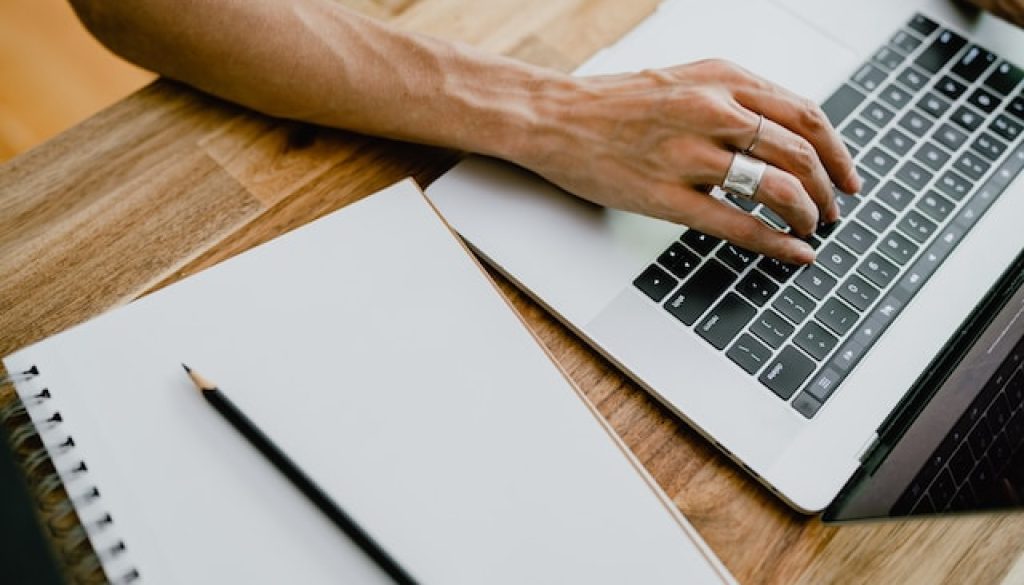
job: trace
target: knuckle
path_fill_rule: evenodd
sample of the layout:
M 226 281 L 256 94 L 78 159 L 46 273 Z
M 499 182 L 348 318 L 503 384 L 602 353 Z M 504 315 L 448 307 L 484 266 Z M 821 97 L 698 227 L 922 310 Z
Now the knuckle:
M 817 152 L 808 140 L 800 138 L 795 143 L 792 148 L 792 155 L 794 170 L 800 174 L 806 176 L 815 176 L 819 161 Z
M 801 103 L 799 107 L 801 125 L 814 133 L 830 127 L 824 113 L 818 104 L 809 98 L 801 98 Z

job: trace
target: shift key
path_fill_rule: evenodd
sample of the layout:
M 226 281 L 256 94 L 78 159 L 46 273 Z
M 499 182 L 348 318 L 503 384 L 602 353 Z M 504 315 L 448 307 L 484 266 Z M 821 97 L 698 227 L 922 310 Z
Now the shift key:
M 669 297 L 664 306 L 672 315 L 687 325 L 692 325 L 712 304 L 718 300 L 736 278 L 736 274 L 716 260 L 711 259 L 700 268 L 676 293 Z
M 753 306 L 734 293 L 730 293 L 712 309 L 696 328 L 698 334 L 718 349 L 724 349 L 755 316 L 756 310 Z
M 775 359 L 767 367 L 759 378 L 760 382 L 766 386 L 783 399 L 788 400 L 813 371 L 815 367 L 814 362 L 792 346 L 786 346 Z

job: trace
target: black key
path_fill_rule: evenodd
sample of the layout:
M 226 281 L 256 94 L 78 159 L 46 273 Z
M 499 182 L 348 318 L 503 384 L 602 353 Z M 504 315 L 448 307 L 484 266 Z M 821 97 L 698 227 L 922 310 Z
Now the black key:
M 766 273 L 779 282 L 784 282 L 794 274 L 800 268 L 798 265 L 790 264 L 774 258 L 769 257 L 765 257 L 757 264 L 758 268 Z
M 784 400 L 788 400 L 795 392 L 799 386 L 803 383 L 815 368 L 814 362 L 792 346 L 786 346 L 775 359 L 766 368 L 758 380 Z
M 975 45 L 971 45 L 961 56 L 957 61 L 952 68 L 952 72 L 967 81 L 972 82 L 978 79 L 997 59 L 995 55 L 988 51 Z
M 937 228 L 936 224 L 915 210 L 911 210 L 902 218 L 897 227 L 904 234 L 919 243 L 924 243 L 930 238 Z
M 741 209 L 748 212 L 752 212 L 757 207 L 757 203 L 750 199 L 738 197 L 728 192 L 724 197 L 732 204 Z
M 816 319 L 823 323 L 823 324 L 836 334 L 840 336 L 844 335 L 855 325 L 858 318 L 858 314 L 836 298 L 830 298 L 815 315 Z
M 875 101 L 868 104 L 861 113 L 861 117 L 878 128 L 884 127 L 895 115 L 891 110 L 884 106 L 879 102 Z
M 738 292 L 758 306 L 762 306 L 778 291 L 779 286 L 766 276 L 756 270 L 751 270 L 740 282 L 736 288 Z
M 948 171 L 936 182 L 936 187 L 944 194 L 957 201 L 962 200 L 971 190 L 974 184 L 954 172 Z
M 715 302 L 735 279 L 735 275 L 715 260 L 710 260 L 696 272 L 694 276 L 681 287 L 664 305 L 667 310 L 686 325 L 692 325 L 703 312 Z
M 815 235 L 823 239 L 828 238 L 835 230 L 839 226 L 841 222 L 836 221 L 831 223 L 819 222 L 816 230 Z
M 841 218 L 847 218 L 859 204 L 861 200 L 861 196 L 852 196 L 837 191 L 835 194 L 835 200 L 839 208 Z
M 884 176 L 890 172 L 895 166 L 897 162 L 896 159 L 879 148 L 875 147 L 870 150 L 861 161 L 870 169 L 874 171 L 880 176 Z
M 941 195 L 934 191 L 930 191 L 919 200 L 916 206 L 917 208 L 937 222 L 943 222 L 954 209 L 954 204 Z
M 862 254 L 866 252 L 877 238 L 874 234 L 855 221 L 848 221 L 843 227 L 838 234 L 836 239 L 844 244 L 858 254 Z
M 947 469 L 943 469 L 935 479 L 929 488 L 929 495 L 934 503 L 937 511 L 941 511 L 945 509 L 952 500 L 956 490 L 955 482 Z
M 1020 120 L 1024 120 L 1024 96 L 1019 95 L 1010 101 L 1006 108 L 1006 111 Z
M 756 314 L 756 310 L 734 293 L 729 293 L 725 298 L 709 311 L 707 315 L 696 328 L 696 332 L 717 349 L 724 349 L 739 333 Z
M 979 88 L 972 93 L 967 101 L 986 113 L 992 113 L 996 108 L 1000 104 L 1001 100 L 993 94 L 983 89 Z
M 950 102 L 934 93 L 929 93 L 917 102 L 917 108 L 935 118 L 941 117 L 950 107 Z
M 884 68 L 890 71 L 894 70 L 902 63 L 905 58 L 903 54 L 888 47 L 881 47 L 873 56 L 873 60 Z
M 780 293 L 772 305 L 777 311 L 795 323 L 799 324 L 812 312 L 815 306 L 812 300 L 793 286 L 790 286 Z
M 970 451 L 969 446 L 965 445 L 960 445 L 949 460 L 950 470 L 955 477 L 962 480 L 968 477 L 974 465 L 974 458 Z
M 918 247 L 903 236 L 896 232 L 890 231 L 882 240 L 879 246 L 879 250 L 890 259 L 901 265 L 906 264 L 914 255 L 917 251 Z
M 992 135 L 987 133 L 983 133 L 972 143 L 971 148 L 978 153 L 990 161 L 994 162 L 1002 156 L 1008 145 Z
M 895 181 L 889 181 L 877 192 L 877 198 L 885 203 L 897 211 L 901 211 L 907 207 L 914 197 L 913 193 Z
M 754 323 L 750 327 L 751 332 L 766 343 L 773 348 L 777 348 L 781 346 L 792 333 L 795 327 L 784 319 L 775 311 L 768 309 L 755 319 Z
M 955 168 L 972 179 L 979 180 L 987 172 L 991 165 L 988 161 L 978 156 L 971 152 L 962 152 L 956 159 Z
M 895 176 L 913 189 L 919 191 L 925 187 L 931 179 L 933 175 L 919 165 L 912 161 L 907 161 L 900 167 Z
M 879 296 L 879 291 L 866 281 L 855 274 L 850 276 L 839 288 L 838 294 L 841 298 L 849 303 L 859 311 L 864 312 Z
M 865 95 L 848 84 L 844 84 L 821 105 L 822 109 L 833 126 L 837 126 L 848 117 L 851 112 L 865 99 Z
M 739 272 L 743 270 L 757 259 L 758 255 L 755 253 L 730 243 L 726 243 L 719 251 L 716 256 L 725 263 Z
M 966 44 L 966 40 L 957 34 L 947 30 L 943 30 L 933 42 L 916 58 L 915 63 L 924 70 L 933 73 L 937 72 Z
M 864 65 L 853 74 L 851 80 L 869 93 L 875 91 L 885 80 L 888 74 L 884 71 L 869 63 Z
M 802 240 L 810 245 L 813 249 L 817 250 L 820 246 L 822 242 L 821 240 L 812 234 L 812 235 L 802 238 Z M 794 237 L 798 237 L 791 232 L 790 232 Z
M 934 138 L 941 144 L 946 147 L 951 151 L 957 151 L 966 141 L 968 136 L 960 130 L 945 122 L 934 134 Z
M 900 82 L 906 87 L 915 92 L 920 91 L 928 82 L 928 76 L 919 71 L 909 67 L 901 72 L 897 79 Z
M 837 244 L 833 242 L 828 244 L 817 256 L 817 263 L 838 277 L 842 277 L 852 269 L 857 259 L 854 255 Z
M 887 210 L 875 201 L 870 201 L 858 212 L 857 216 L 866 226 L 878 233 L 885 231 L 895 219 L 895 215 L 891 211 Z
M 975 130 L 983 123 L 984 117 L 965 107 L 961 106 L 950 117 L 951 121 L 970 132 Z
M 758 209 L 757 214 L 771 224 L 779 228 L 785 228 L 787 224 L 779 215 L 769 208 L 763 205 Z
M 849 144 L 849 142 L 844 142 L 844 145 L 849 153 L 851 158 L 855 158 L 859 155 L 860 151 L 859 147 Z
M 812 321 L 806 324 L 796 335 L 794 338 L 796 345 L 803 349 L 818 361 L 822 361 L 835 346 L 837 342 L 837 338 L 828 332 L 816 322 Z
M 917 137 L 923 137 L 934 124 L 931 119 L 915 110 L 909 110 L 900 120 L 898 125 Z
M 664 253 L 659 256 L 658 262 L 675 276 L 680 279 L 685 279 L 696 267 L 700 262 L 699 257 L 677 242 L 671 245 Z
M 750 374 L 755 374 L 768 360 L 771 356 L 771 350 L 748 334 L 744 334 L 733 345 L 726 354 L 730 359 Z
M 798 286 L 813 297 L 820 300 L 824 298 L 837 282 L 835 278 L 831 276 L 822 269 L 816 265 L 811 265 L 804 268 L 798 275 L 795 282 Z
M 913 157 L 925 166 L 934 171 L 940 170 L 944 164 L 948 161 L 951 155 L 934 144 L 930 142 L 926 142 L 917 149 Z
M 791 405 L 798 412 L 807 419 L 811 419 L 821 407 L 821 403 L 813 397 L 808 392 L 801 392 L 793 401 Z
M 660 302 L 662 298 L 674 289 L 678 281 L 667 272 L 656 265 L 651 265 L 642 272 L 633 282 L 635 286 L 656 302 Z
M 866 171 L 864 167 L 858 165 L 856 168 L 858 175 L 862 180 L 862 187 L 859 193 L 861 198 L 872 193 L 879 182 L 878 178 L 870 172 Z
M 897 275 L 898 271 L 897 267 L 877 253 L 873 253 L 861 263 L 858 268 L 858 272 L 880 288 L 884 288 L 890 284 Z
M 918 33 L 923 37 L 927 37 L 938 28 L 938 24 L 923 15 L 917 14 L 908 22 L 907 26 L 914 31 Z
M 912 148 L 914 141 L 904 133 L 897 129 L 893 128 L 886 133 L 879 142 L 894 152 L 899 155 L 904 155 Z
M 921 44 L 921 40 L 913 35 L 901 30 L 894 35 L 890 40 L 890 44 L 900 50 L 905 54 L 909 54 Z
M 705 256 L 709 254 L 721 240 L 715 237 L 693 229 L 689 229 L 681 236 L 680 240 L 699 254 Z
M 842 134 L 844 136 L 856 145 L 863 147 L 875 136 L 877 132 L 869 126 L 859 120 L 854 119 L 843 129 Z
M 811 383 L 805 388 L 805 392 L 818 401 L 823 403 L 828 399 L 837 388 L 844 375 L 831 368 L 828 368 L 818 373 L 813 379 Z
M 966 91 L 966 85 L 955 79 L 947 75 L 942 77 L 935 85 L 935 89 L 954 102 Z
M 984 82 L 987 87 L 1001 95 L 1009 95 L 1018 84 L 1024 76 L 1024 71 L 1003 60 L 988 76 Z
M 1012 142 L 1020 135 L 1024 126 L 1011 118 L 1005 115 L 998 115 L 994 121 L 990 124 L 989 128 L 994 132 L 1003 138 Z
M 890 84 L 880 93 L 880 98 L 885 102 L 897 110 L 899 110 L 909 103 L 912 98 L 911 94 L 894 84 Z

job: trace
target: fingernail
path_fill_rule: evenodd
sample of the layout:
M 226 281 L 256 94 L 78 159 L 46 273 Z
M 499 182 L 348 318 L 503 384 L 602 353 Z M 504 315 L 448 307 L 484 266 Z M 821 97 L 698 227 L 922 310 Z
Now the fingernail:
M 826 223 L 834 223 L 840 219 L 840 209 L 836 198 L 841 195 L 833 194 L 830 204 L 828 213 Z
M 862 180 L 857 173 L 857 172 L 854 168 L 848 177 L 847 181 L 848 193 L 859 193 L 863 186 Z
M 795 239 L 793 241 L 792 247 L 794 259 L 797 263 L 804 264 L 809 264 L 815 260 L 816 254 L 813 248 L 807 243 L 801 240 Z

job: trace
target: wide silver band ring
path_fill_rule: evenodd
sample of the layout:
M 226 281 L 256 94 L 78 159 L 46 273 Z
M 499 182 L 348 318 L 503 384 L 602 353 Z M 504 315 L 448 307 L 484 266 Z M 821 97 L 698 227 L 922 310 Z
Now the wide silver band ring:
M 733 155 L 731 163 L 727 171 L 726 176 L 721 186 L 723 190 L 743 199 L 751 200 L 755 197 L 767 167 L 766 162 L 738 152 Z
M 758 144 L 760 140 L 765 118 L 763 114 L 759 114 L 758 122 L 752 139 L 749 144 L 742 152 L 747 155 L 751 155 Z

